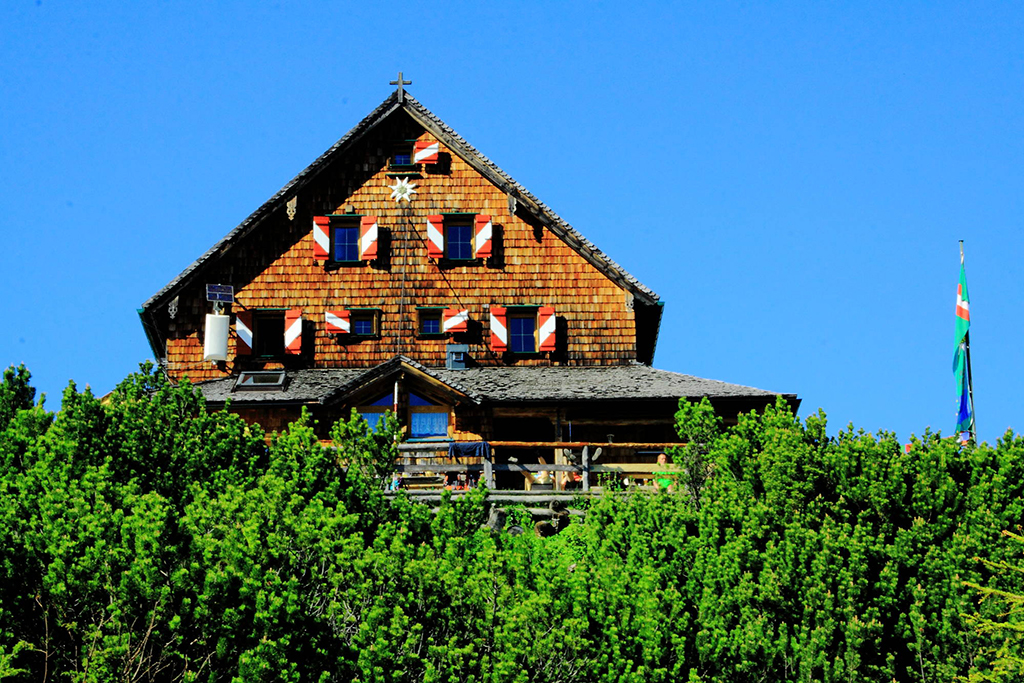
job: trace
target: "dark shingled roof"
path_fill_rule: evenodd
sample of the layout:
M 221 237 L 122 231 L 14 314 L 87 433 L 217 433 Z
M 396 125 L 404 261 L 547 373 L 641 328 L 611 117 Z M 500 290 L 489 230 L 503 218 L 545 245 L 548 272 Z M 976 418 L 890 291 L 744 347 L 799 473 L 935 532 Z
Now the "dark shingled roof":
M 213 403 L 221 403 L 228 399 L 237 404 L 272 402 L 326 403 L 343 397 L 350 391 L 408 365 L 422 371 L 479 403 L 503 403 L 637 399 L 720 398 L 767 398 L 778 394 L 770 391 L 656 369 L 642 365 L 586 367 L 526 367 L 482 367 L 457 370 L 424 367 L 404 357 L 396 358 L 370 369 L 311 369 L 288 371 L 288 385 L 282 390 L 232 391 L 236 378 L 219 379 L 198 384 L 207 400 Z M 782 394 L 791 401 L 797 398 L 792 394 Z
M 371 130 L 395 111 L 404 108 L 406 112 L 499 188 L 516 198 L 518 202 L 571 247 L 613 281 L 646 303 L 655 305 L 659 300 L 658 295 L 642 284 L 491 161 L 480 153 L 434 114 L 405 92 L 403 102 L 399 102 L 397 89 L 379 106 L 266 202 L 143 304 L 142 312 L 146 313 L 163 298 L 180 289 L 206 262 L 223 255 L 238 241 L 258 226 L 262 221 L 310 181 L 331 162 L 347 150 L 363 135 Z

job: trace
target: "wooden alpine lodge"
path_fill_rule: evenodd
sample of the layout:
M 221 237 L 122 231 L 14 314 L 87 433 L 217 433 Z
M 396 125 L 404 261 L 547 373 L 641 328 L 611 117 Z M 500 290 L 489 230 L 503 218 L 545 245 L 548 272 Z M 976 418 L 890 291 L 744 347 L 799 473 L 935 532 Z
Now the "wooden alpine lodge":
M 396 91 L 343 137 L 145 303 L 139 313 L 154 354 L 170 379 L 190 378 L 213 408 L 224 406 L 268 430 L 280 430 L 308 407 L 324 440 L 332 424 L 357 409 L 373 427 L 387 410 L 396 413 L 403 428 L 401 471 L 406 487 L 485 478 L 491 487 L 507 490 L 595 486 L 604 472 L 645 480 L 654 471 L 657 455 L 677 440 L 673 422 L 679 399 L 709 399 L 726 421 L 774 402 L 778 393 L 653 368 L 664 302 L 406 92 L 400 74 Z M 793 394 L 782 394 L 795 410 L 800 400 Z

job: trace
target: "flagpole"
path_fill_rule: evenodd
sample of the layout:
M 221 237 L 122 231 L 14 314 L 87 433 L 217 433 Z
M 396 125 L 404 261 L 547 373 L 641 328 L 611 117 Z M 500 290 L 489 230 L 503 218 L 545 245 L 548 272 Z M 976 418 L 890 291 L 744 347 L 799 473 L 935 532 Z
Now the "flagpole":
M 969 329 L 964 336 L 964 340 L 966 360 L 966 368 L 968 388 L 968 398 L 970 406 L 971 416 L 970 428 L 969 432 L 973 440 L 977 443 L 976 424 L 976 415 L 973 397 L 973 388 L 970 353 Z M 964 255 L 963 240 L 959 241 L 961 264 L 963 268 L 964 265 Z

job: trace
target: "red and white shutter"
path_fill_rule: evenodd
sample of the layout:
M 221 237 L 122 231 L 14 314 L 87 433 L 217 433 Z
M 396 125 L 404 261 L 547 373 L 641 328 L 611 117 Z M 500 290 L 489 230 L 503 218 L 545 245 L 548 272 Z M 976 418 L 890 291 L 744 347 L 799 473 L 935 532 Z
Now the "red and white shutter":
M 554 351 L 556 347 L 556 320 L 554 307 L 542 306 L 538 310 L 538 319 L 537 323 L 538 331 L 538 350 L 542 352 L 549 351 Z
M 507 313 L 507 309 L 503 307 L 490 306 L 490 328 L 491 340 L 490 345 L 492 350 L 498 352 L 508 351 Z
M 351 330 L 349 310 L 341 309 L 343 310 L 329 311 L 325 311 L 326 331 L 330 334 L 349 334 Z
M 251 355 L 253 348 L 253 313 L 250 311 L 240 311 L 235 314 L 235 324 L 237 340 L 236 349 L 236 355 Z
M 314 256 L 314 260 L 319 261 L 324 261 L 329 258 L 330 244 L 330 218 L 326 216 L 315 216 L 313 220 Z
M 363 216 L 361 219 L 359 245 L 359 260 L 372 260 L 377 258 L 377 245 L 378 231 L 377 218 L 374 216 Z
M 464 310 L 449 308 L 443 311 L 442 331 L 445 333 L 453 332 L 465 332 L 468 330 L 469 310 Z
M 492 254 L 492 229 L 491 216 L 486 214 L 477 214 L 475 218 L 475 229 L 474 252 L 475 256 L 479 258 L 490 257 Z
M 427 237 L 428 257 L 433 258 L 442 258 L 444 254 L 444 234 L 443 229 L 444 219 L 442 215 L 429 215 L 427 218 Z
M 286 354 L 297 355 L 301 353 L 302 333 L 302 318 L 301 309 L 297 309 L 286 310 L 285 317 L 284 341 Z
M 437 141 L 432 142 L 426 141 L 417 141 L 414 146 L 413 164 L 423 163 L 428 164 L 434 164 L 438 163 L 439 145 Z

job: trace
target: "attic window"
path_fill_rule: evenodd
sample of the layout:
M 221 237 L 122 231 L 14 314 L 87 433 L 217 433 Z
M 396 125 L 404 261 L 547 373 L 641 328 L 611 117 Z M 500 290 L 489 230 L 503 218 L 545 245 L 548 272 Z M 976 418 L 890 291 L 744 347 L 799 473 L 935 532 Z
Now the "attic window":
M 283 388 L 286 376 L 285 371 L 249 371 L 240 373 L 232 391 L 273 390 L 278 390 Z

